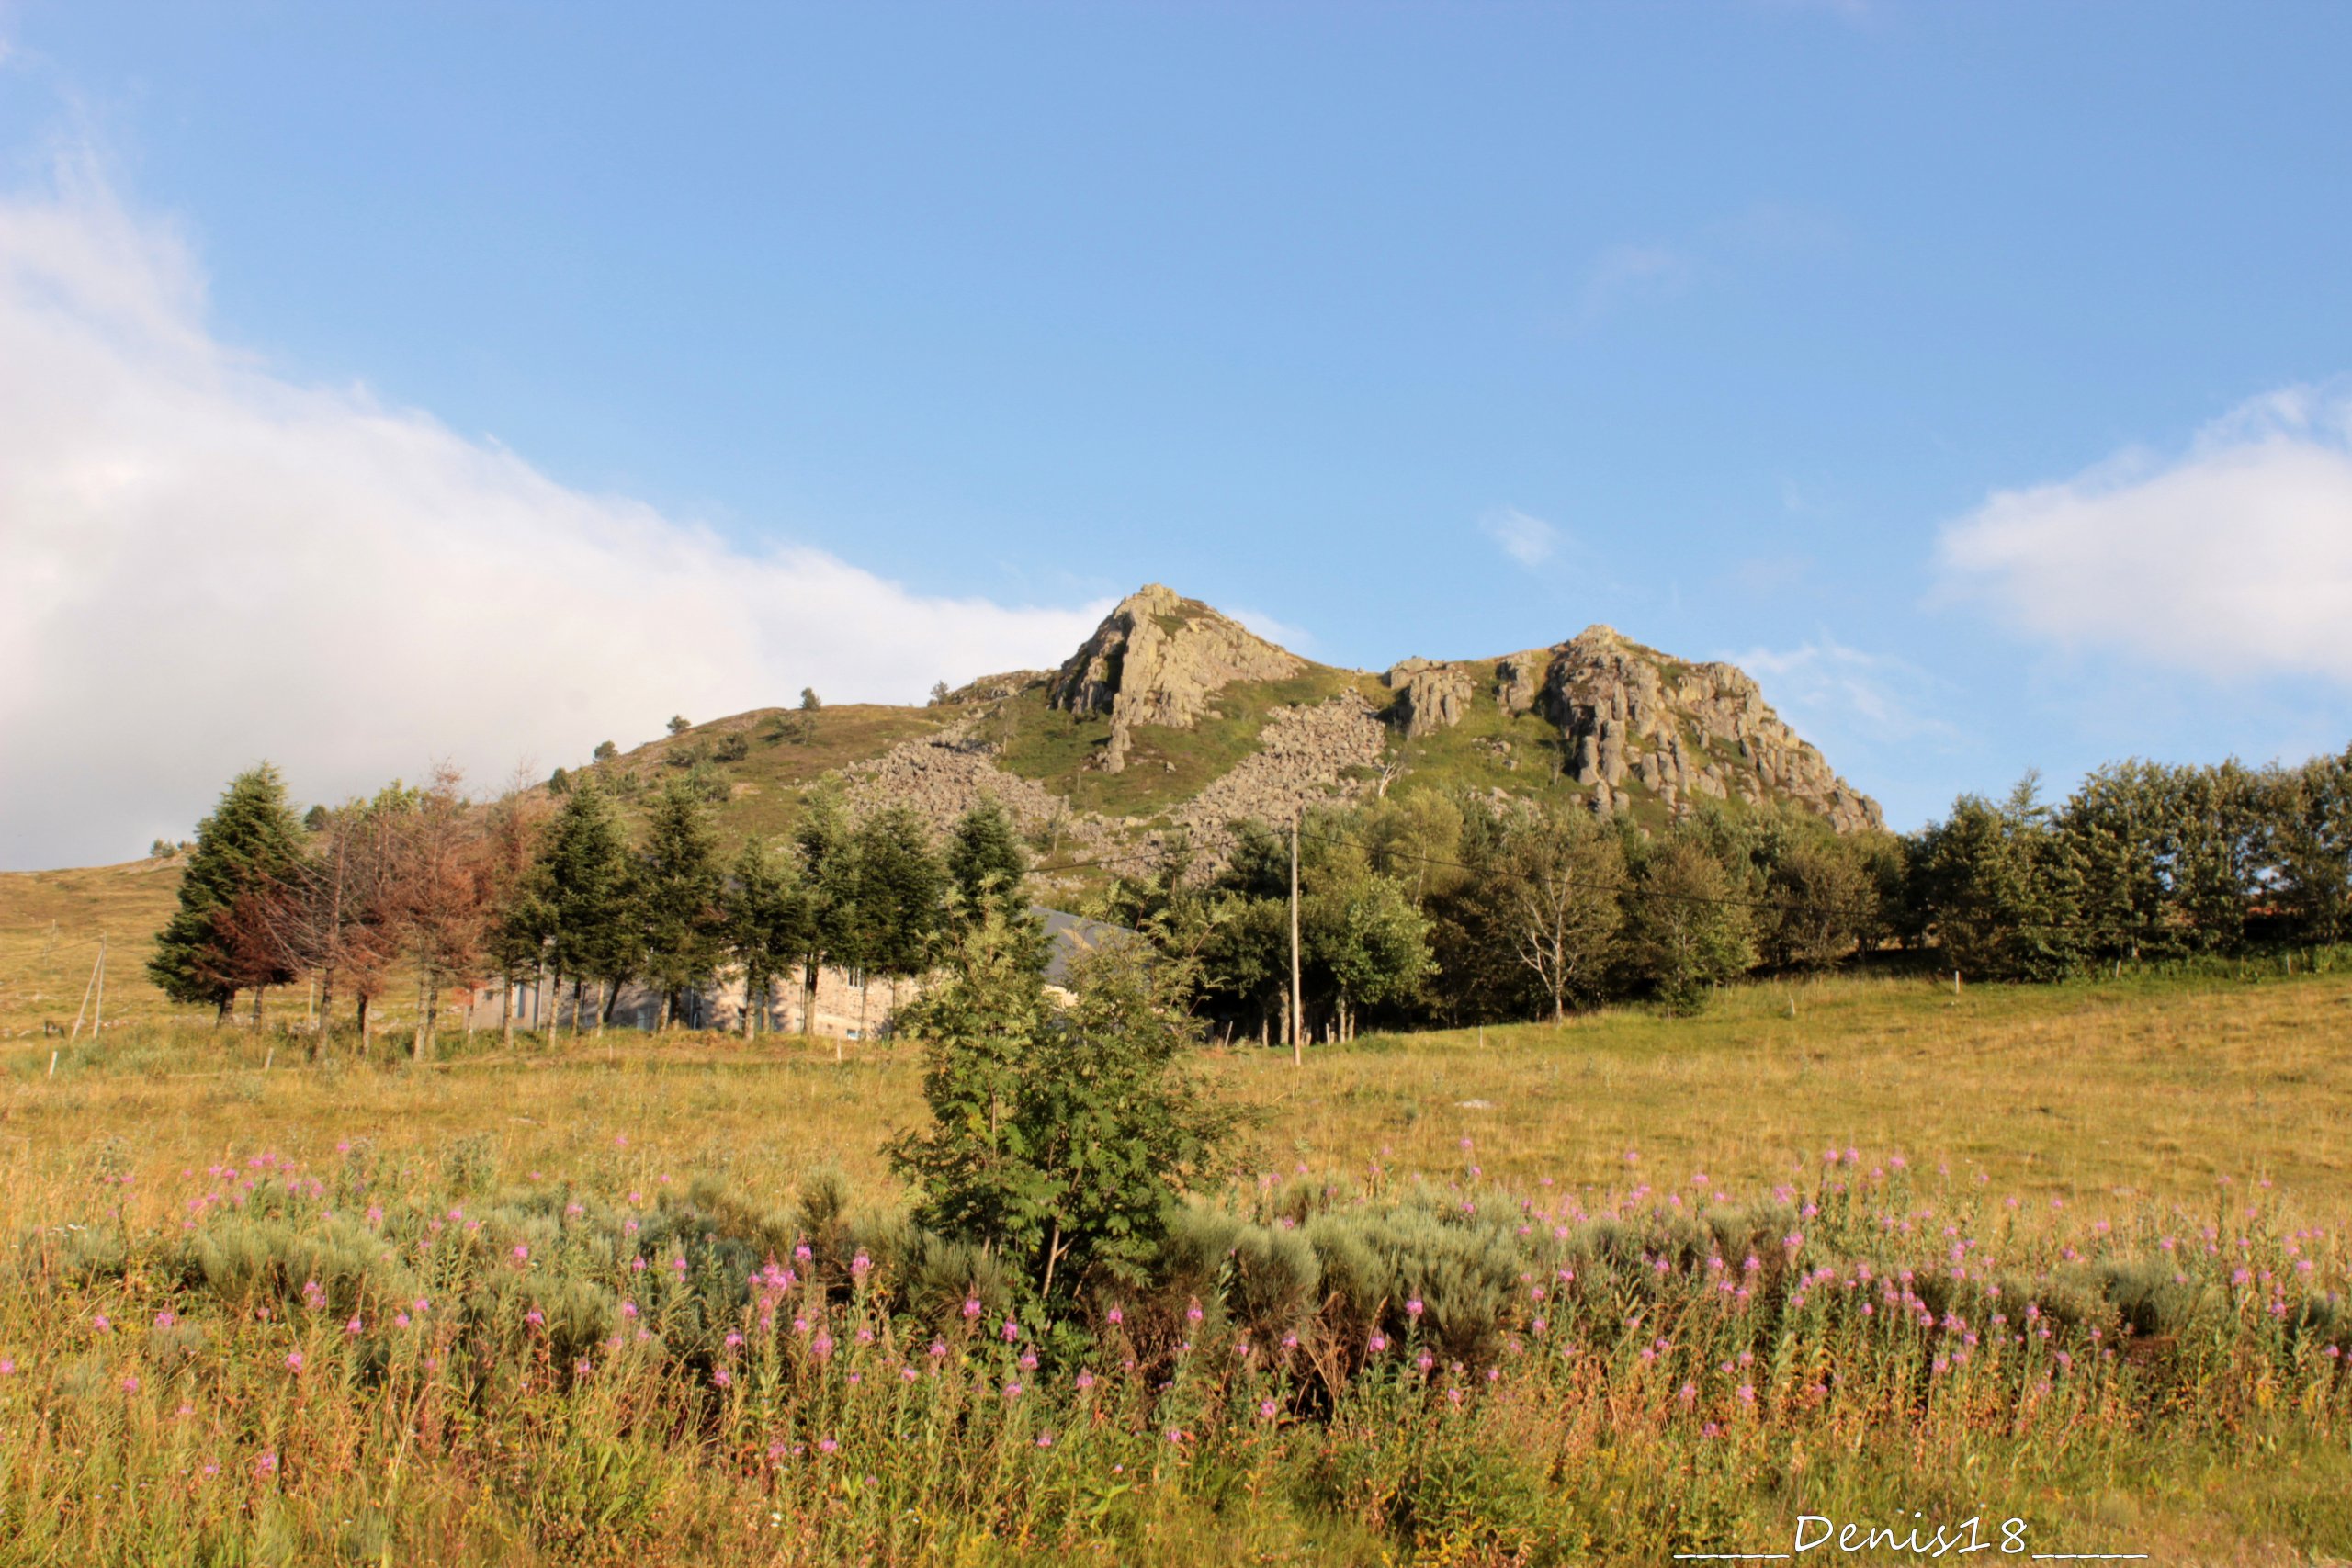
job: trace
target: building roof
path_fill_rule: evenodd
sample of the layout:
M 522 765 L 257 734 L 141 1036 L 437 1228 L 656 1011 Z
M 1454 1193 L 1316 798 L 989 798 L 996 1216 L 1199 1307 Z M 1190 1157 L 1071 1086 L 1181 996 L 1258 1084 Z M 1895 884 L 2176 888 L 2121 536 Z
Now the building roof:
M 1029 911 L 1042 921 L 1051 944 L 1046 972 L 1048 984 L 1067 986 L 1070 962 L 1079 955 L 1121 940 L 1136 938 L 1138 934 L 1131 929 L 1106 922 L 1091 920 L 1071 913 L 1033 905 Z

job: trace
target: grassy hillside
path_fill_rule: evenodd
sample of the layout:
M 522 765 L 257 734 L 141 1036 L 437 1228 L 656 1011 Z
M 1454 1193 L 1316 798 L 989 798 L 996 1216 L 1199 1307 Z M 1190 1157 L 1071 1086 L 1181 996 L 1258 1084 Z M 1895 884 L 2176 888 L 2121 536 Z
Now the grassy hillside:
M 700 725 L 633 750 L 606 763 L 591 763 L 586 769 L 616 788 L 626 799 L 637 799 L 677 778 L 717 778 L 725 787 L 712 791 L 721 834 L 730 851 L 747 836 L 772 838 L 789 831 L 807 787 L 826 774 L 880 754 L 901 742 L 935 732 L 963 715 L 956 709 L 844 704 L 810 713 L 781 708 L 760 709 Z
M 45 1024 L 70 1030 L 88 987 L 102 935 L 108 943 L 104 1010 L 111 1028 L 194 1013 L 174 1007 L 144 978 L 143 967 L 153 937 L 174 908 L 181 872 L 178 861 L 149 860 L 119 865 L 33 873 L 0 873 L 0 1039 L 41 1031 Z
M 1066 798 L 1076 812 L 1152 826 L 1254 753 L 1274 709 L 1292 705 L 1311 706 L 1352 690 L 1380 714 L 1391 711 L 1397 697 L 1376 673 L 1311 664 L 1291 679 L 1231 683 L 1211 698 L 1207 713 L 1190 728 L 1143 726 L 1131 731 L 1127 767 L 1114 775 L 1096 765 L 1112 732 L 1108 716 L 1050 709 L 1045 684 L 925 708 L 857 705 L 807 713 L 766 708 L 722 718 L 643 746 L 593 768 L 631 801 L 681 775 L 695 780 L 717 807 L 727 840 L 788 832 L 807 788 L 820 777 L 955 723 L 970 723 L 975 737 L 1000 746 L 999 765 Z M 1408 741 L 1399 733 L 1390 742 L 1396 793 L 1465 790 L 1530 795 L 1592 794 L 1562 774 L 1567 759 L 1555 724 L 1534 713 L 1507 713 L 1494 694 L 1498 660 L 1460 661 L 1473 689 L 1458 725 Z M 1631 775 L 1616 786 L 1621 807 L 1645 828 L 1661 829 L 1671 818 L 1666 804 Z M 1704 739 L 1687 725 L 1683 738 L 1689 756 L 1736 765 L 1735 745 Z M 1655 650 L 1628 644 L 1630 651 L 1655 662 L 1670 690 L 1692 667 Z M 1724 809 L 1746 809 L 1736 798 Z

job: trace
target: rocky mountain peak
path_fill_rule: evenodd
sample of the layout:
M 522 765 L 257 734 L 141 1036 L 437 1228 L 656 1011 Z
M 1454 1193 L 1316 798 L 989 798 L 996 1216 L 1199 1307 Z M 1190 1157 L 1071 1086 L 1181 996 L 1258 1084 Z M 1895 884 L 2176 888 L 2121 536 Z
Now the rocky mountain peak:
M 1306 661 L 1261 638 L 1202 602 L 1181 597 L 1165 585 L 1151 583 L 1120 602 L 1054 677 L 1047 691 L 1049 706 L 1074 713 L 1108 713 L 1113 733 L 1101 766 L 1114 773 L 1124 769 L 1132 728 L 1139 724 L 1189 729 L 1201 716 L 1214 694 L 1235 682 L 1281 680 L 1305 671 Z

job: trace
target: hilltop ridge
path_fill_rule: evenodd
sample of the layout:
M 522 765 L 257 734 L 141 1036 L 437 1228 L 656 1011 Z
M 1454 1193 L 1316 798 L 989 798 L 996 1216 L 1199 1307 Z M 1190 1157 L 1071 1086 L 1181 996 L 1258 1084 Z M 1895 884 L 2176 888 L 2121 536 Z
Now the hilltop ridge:
M 1296 809 L 1372 795 L 1461 788 L 1497 797 L 1560 795 L 1656 828 L 1712 800 L 1730 809 L 1796 808 L 1845 833 L 1880 828 L 1881 811 L 1770 707 L 1756 682 L 1732 664 L 1682 661 L 1597 624 L 1559 643 L 1477 659 L 1405 658 L 1381 673 L 1321 665 L 1261 637 L 1206 604 L 1154 582 L 1122 599 L 1059 668 L 985 675 L 919 708 L 869 705 L 805 713 L 763 710 L 707 724 L 594 766 L 628 795 L 651 783 L 664 766 L 694 772 L 739 832 L 773 835 L 788 826 L 806 790 L 831 782 L 857 813 L 908 805 L 941 829 L 984 796 L 1001 802 L 1044 854 L 1101 864 L 1139 860 L 1182 834 L 1208 863 L 1222 858 L 1236 818 L 1285 819 Z

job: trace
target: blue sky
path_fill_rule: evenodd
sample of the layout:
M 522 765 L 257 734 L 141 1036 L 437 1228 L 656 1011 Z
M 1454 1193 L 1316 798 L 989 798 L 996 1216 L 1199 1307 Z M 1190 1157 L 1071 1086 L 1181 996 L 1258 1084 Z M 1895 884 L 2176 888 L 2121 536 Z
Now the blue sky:
M 0 777 L 0 864 L 120 858 L 187 824 L 243 756 L 283 756 L 309 798 L 456 754 L 481 774 L 650 737 L 668 712 L 786 701 L 808 680 L 840 694 L 916 700 L 930 680 L 1057 656 L 1109 598 L 1152 579 L 1249 615 L 1318 659 L 1357 665 L 1535 647 L 1601 620 L 1683 656 L 1735 658 L 1899 827 L 2040 765 L 2056 784 L 2113 756 L 2292 758 L 2352 740 L 2352 355 L 2350 8 L 2320 6 L 1482 5 L 439 5 L 0 2 L 0 337 L 35 423 L 0 493 L 0 569 L 50 586 L 15 612 L 31 671 L 0 728 L 71 741 L 92 691 L 146 694 L 173 762 L 124 742 L 110 794 Z M 123 622 L 209 646 L 162 678 Z

